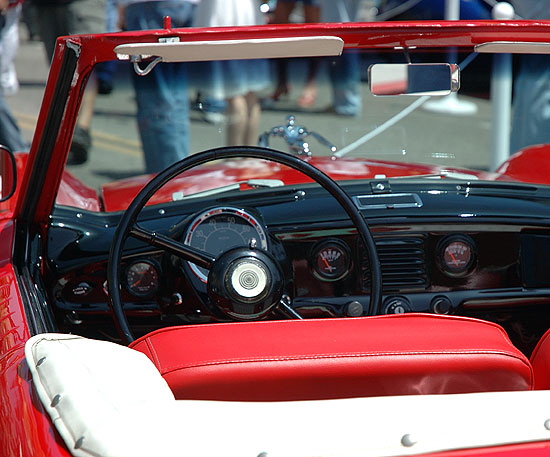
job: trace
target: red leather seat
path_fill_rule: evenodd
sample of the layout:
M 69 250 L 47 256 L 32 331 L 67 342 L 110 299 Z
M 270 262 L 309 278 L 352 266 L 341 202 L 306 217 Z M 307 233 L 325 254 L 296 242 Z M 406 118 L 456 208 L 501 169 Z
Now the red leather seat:
M 545 390 L 550 389 L 550 328 L 541 338 L 532 353 L 530 359 L 534 372 L 534 388 L 537 390 Z
M 458 393 L 487 391 L 527 390 L 533 388 L 533 375 L 531 365 L 525 356 L 513 346 L 504 330 L 496 324 L 475 319 L 425 314 L 406 314 L 348 319 L 319 319 L 217 324 L 172 327 L 156 331 L 134 342 L 131 346 L 147 355 L 155 364 L 172 389 L 177 399 L 196 399 L 260 401 L 323 399 L 348 397 L 417 394 Z

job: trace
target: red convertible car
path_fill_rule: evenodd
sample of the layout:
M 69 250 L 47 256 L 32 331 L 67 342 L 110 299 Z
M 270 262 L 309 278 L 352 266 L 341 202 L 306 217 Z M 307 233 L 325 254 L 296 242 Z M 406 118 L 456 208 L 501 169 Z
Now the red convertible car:
M 427 455 L 435 457 L 550 456 L 550 141 L 545 141 L 548 91 L 544 77 L 550 22 L 506 21 L 348 23 L 176 29 L 167 17 L 164 29 L 59 38 L 29 153 L 1 148 L 0 259 L 0 457 L 165 455 L 278 457 Z M 165 65 L 185 67 L 189 80 L 184 93 L 174 93 L 188 109 L 190 155 L 155 173 L 145 173 L 133 78 L 151 78 Z M 262 109 L 247 125 L 256 129 L 253 145 L 229 142 L 236 123 L 232 97 L 206 83 L 226 84 L 224 72 L 216 81 L 214 69 L 227 60 L 256 76 L 255 96 Z M 92 130 L 93 148 L 87 163 L 70 164 L 71 143 L 85 90 L 97 64 L 115 61 L 115 91 L 96 101 Z M 315 101 L 305 107 L 296 103 L 306 79 L 307 58 L 316 60 Z M 274 97 L 279 59 L 285 59 L 289 77 L 286 95 Z

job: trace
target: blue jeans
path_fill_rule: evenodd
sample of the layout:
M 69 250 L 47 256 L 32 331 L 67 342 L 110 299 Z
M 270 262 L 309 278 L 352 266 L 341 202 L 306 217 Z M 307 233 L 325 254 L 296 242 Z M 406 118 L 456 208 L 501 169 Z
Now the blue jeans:
M 523 55 L 519 58 L 517 75 L 514 84 L 514 90 L 513 113 L 510 150 L 513 153 L 529 145 L 550 143 L 550 88 L 548 84 L 550 76 L 550 55 Z
M 186 65 L 181 63 L 160 63 L 146 76 L 139 76 L 133 72 L 133 79 L 137 104 L 137 120 L 144 154 L 146 173 L 156 173 L 189 155 L 190 143 L 189 98 Z M 150 1 L 131 4 L 126 8 L 126 26 L 128 30 L 142 30 L 163 28 L 163 18 L 170 15 L 173 28 L 191 26 L 194 4 L 184 1 Z
M 329 62 L 329 73 L 333 90 L 333 104 L 335 113 L 346 116 L 359 116 L 362 111 L 361 82 L 359 54 L 354 51 L 344 51 L 341 56 Z
M 0 144 L 5 146 L 13 152 L 28 152 L 28 146 L 23 139 L 15 118 L 13 116 L 1 93 L 0 94 Z

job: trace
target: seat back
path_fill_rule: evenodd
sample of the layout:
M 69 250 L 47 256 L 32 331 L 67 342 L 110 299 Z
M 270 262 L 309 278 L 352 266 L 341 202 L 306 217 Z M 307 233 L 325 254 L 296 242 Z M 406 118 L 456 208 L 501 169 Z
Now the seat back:
M 530 359 L 534 373 L 534 388 L 538 390 L 546 390 L 550 389 L 550 328 L 541 338 L 531 355 Z
M 199 399 L 256 401 L 306 400 L 369 396 L 452 393 L 522 390 L 533 389 L 533 375 L 531 365 L 525 356 L 513 346 L 502 328 L 490 322 L 458 317 L 422 314 L 405 314 L 349 319 L 323 319 L 217 324 L 172 327 L 156 331 L 134 342 L 131 347 L 146 354 L 155 364 L 178 399 Z

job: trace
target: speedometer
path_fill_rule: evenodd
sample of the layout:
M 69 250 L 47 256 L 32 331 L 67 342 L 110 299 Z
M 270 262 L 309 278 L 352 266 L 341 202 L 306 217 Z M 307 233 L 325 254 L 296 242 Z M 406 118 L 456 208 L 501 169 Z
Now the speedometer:
M 229 207 L 219 207 L 201 213 L 191 222 L 184 239 L 185 244 L 217 257 L 222 253 L 236 247 L 245 247 L 253 244 L 259 248 L 267 250 L 267 239 L 265 231 L 258 220 L 248 212 L 241 209 Z M 208 271 L 188 261 L 191 270 L 205 283 L 207 279 Z

